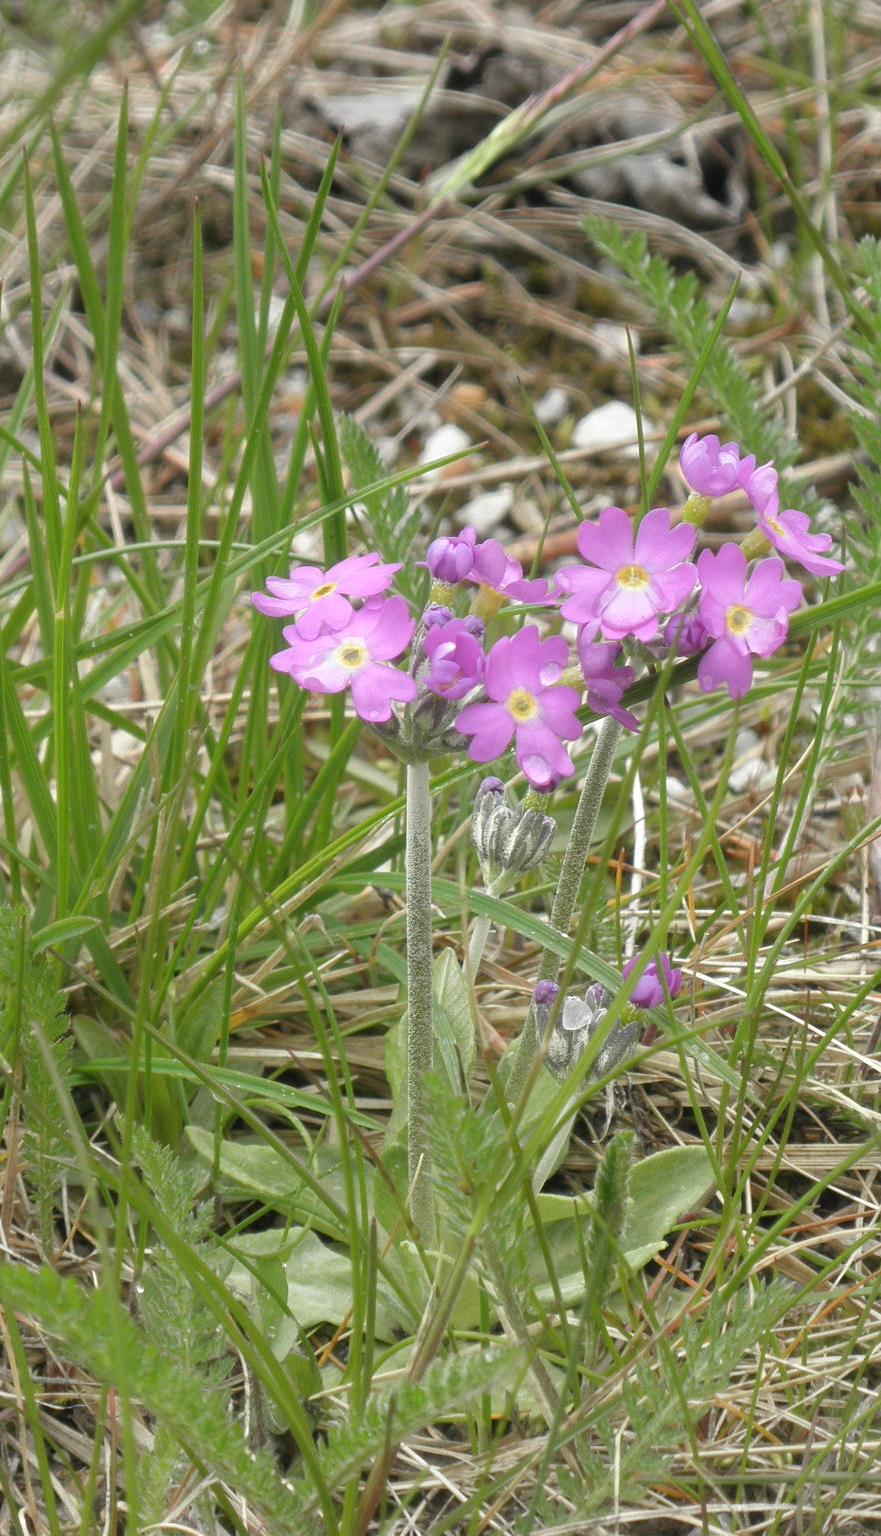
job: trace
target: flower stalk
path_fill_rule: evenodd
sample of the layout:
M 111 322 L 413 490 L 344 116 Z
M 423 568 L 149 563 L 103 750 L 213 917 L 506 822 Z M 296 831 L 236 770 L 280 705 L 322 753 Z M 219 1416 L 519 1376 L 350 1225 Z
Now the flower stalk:
M 434 1227 L 433 1196 L 427 1133 L 428 1109 L 424 1077 L 432 1070 L 434 1041 L 432 987 L 431 820 L 429 766 L 426 761 L 407 765 L 405 876 L 406 881 L 407 1063 L 408 1180 L 413 1218 L 424 1242 L 432 1240 Z
M 601 724 L 582 789 L 562 863 L 550 918 L 551 929 L 567 935 L 577 902 L 586 861 L 589 853 L 597 820 L 622 730 L 621 722 L 607 716 Z M 529 1008 L 508 1082 L 508 1097 L 514 1104 L 518 1101 L 529 1077 L 538 1044 L 536 1009 L 533 1001 Z M 550 948 L 544 948 L 539 971 L 538 981 L 555 981 L 560 968 L 559 958 Z

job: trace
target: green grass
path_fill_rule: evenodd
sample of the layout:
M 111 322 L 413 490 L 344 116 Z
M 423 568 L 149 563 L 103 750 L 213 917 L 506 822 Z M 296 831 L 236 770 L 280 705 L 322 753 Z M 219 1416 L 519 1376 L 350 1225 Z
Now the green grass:
M 881 252 L 813 219 L 815 145 L 787 96 L 805 84 L 804 65 L 747 7 L 738 21 L 751 63 L 726 53 L 698 6 L 682 0 L 680 28 L 612 51 L 609 65 L 651 79 L 662 51 L 691 117 L 733 110 L 743 131 L 765 234 L 791 243 L 786 274 L 762 272 L 771 339 L 737 329 L 744 283 L 709 282 L 650 220 L 579 218 L 572 254 L 541 244 L 493 167 L 536 148 L 516 111 L 469 156 L 436 166 L 426 194 L 408 158 L 432 118 L 436 71 L 382 171 L 269 106 L 244 45 L 234 61 L 213 8 L 181 7 L 165 74 L 140 67 L 153 36 L 137 5 L 111 7 L 59 53 L 22 31 L 3 41 L 40 64 L 0 126 L 0 204 L 9 227 L 0 501 L 0 1131 L 2 1394 L 0 1489 L 16 1525 L 57 1535 L 170 1528 L 476 1536 L 584 1529 L 825 1531 L 870 1528 L 876 1498 L 874 1365 L 881 1315 L 872 1244 L 877 1212 L 877 686 L 881 457 Z M 620 743 L 569 933 L 546 926 L 591 741 L 552 802 L 558 828 L 550 858 L 503 893 L 484 889 L 466 828 L 481 769 L 456 756 L 432 764 L 436 1070 L 429 1082 L 429 1147 L 442 1219 L 440 1250 L 416 1230 L 408 1198 L 403 1120 L 405 801 L 402 765 L 336 700 L 308 696 L 267 666 L 279 632 L 246 598 L 297 555 L 328 563 L 368 547 L 404 564 L 400 589 L 424 599 L 423 545 L 506 441 L 547 462 L 509 477 L 540 506 L 529 536 L 536 564 L 602 499 L 642 508 L 679 494 L 674 462 L 682 433 L 700 420 L 782 464 L 788 491 L 821 516 L 825 491 L 796 478 L 802 451 L 764 375 L 784 334 L 794 370 L 816 347 L 816 282 L 841 324 L 816 368 L 859 451 L 836 513 L 849 568 L 834 592 L 817 586 L 743 704 L 698 693 L 691 661 L 642 677 L 629 694 L 642 729 Z M 501 212 L 560 277 L 559 316 L 626 319 L 638 340 L 608 386 L 661 428 L 634 465 L 565 453 L 580 394 L 595 385 L 500 302 L 505 278 L 471 240 L 497 240 Z M 505 1099 L 507 1063 L 474 1039 L 517 1038 L 544 947 L 573 987 L 599 979 L 615 993 L 603 1030 L 565 1085 L 538 1067 L 518 1104 Z M 641 951 L 672 950 L 688 977 L 676 1002 L 652 1011 L 634 1062 L 597 1083 L 591 1064 L 629 1005 L 619 974 L 629 935 Z M 463 421 L 488 447 L 444 459 L 466 478 L 431 480 L 418 462 L 427 408 Z M 558 433 L 531 416 L 558 363 L 575 403 Z M 820 14 L 837 93 L 858 22 Z M 493 936 L 475 975 L 458 963 L 481 919 Z M 297 40 L 318 70 L 324 29 L 352 23 L 347 13 Z M 773 82 L 782 116 L 762 110 L 743 79 Z M 359 276 L 361 265 L 422 216 L 417 233 Z M 145 456 L 181 405 L 187 433 Z M 721 507 L 710 534 L 738 536 L 738 508 Z M 192 126 L 221 133 L 202 166 Z M 751 753 L 769 772 L 749 784 L 738 760 Z M 235 369 L 238 388 L 212 405 L 212 386 Z M 720 94 L 687 100 L 694 69 Z M 536 1167 L 555 1162 L 550 1187 L 535 1188 Z M 67 38 L 49 6 L 45 38 Z

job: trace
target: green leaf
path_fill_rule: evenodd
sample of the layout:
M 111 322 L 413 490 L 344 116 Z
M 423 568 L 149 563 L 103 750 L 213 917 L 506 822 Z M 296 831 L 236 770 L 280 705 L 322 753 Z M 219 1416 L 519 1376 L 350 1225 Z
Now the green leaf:
M 329 1204 L 325 1205 L 298 1174 L 296 1169 L 275 1150 L 262 1144 L 228 1140 L 221 1145 L 220 1172 L 230 1194 L 250 1199 L 255 1196 L 300 1224 L 312 1226 L 341 1242 L 348 1241 L 348 1229 L 337 1220 Z M 186 1129 L 186 1135 L 197 1156 L 209 1169 L 214 1167 L 215 1140 L 212 1133 L 190 1124 Z M 338 1159 L 322 1167 L 322 1158 L 314 1158 L 311 1171 L 337 1200 L 342 1194 L 342 1183 L 338 1173 Z
M 434 960 L 432 988 L 435 1012 L 435 1029 L 438 1046 L 452 1086 L 457 1088 L 470 1082 L 476 1054 L 475 1032 L 469 993 L 461 968 L 452 949 L 444 948 Z
M 298 1344 L 300 1334 L 323 1322 L 337 1327 L 345 1323 L 353 1311 L 354 1297 L 351 1260 L 348 1255 L 326 1243 L 313 1231 L 297 1228 L 286 1230 L 281 1228 L 257 1233 L 245 1233 L 230 1242 L 231 1251 L 240 1256 L 228 1276 L 229 1286 L 247 1299 L 250 1292 L 254 1265 L 276 1259 L 283 1282 L 281 1294 L 285 1304 L 274 1330 L 273 1349 L 278 1359 L 283 1359 Z M 389 1291 L 380 1284 L 377 1296 L 375 1329 L 378 1339 L 389 1340 L 404 1326 L 400 1311 Z M 273 1293 L 277 1303 L 280 1294 L 273 1285 Z
M 32 951 L 35 955 L 50 947 L 60 944 L 89 932 L 101 926 L 99 918 L 70 916 L 47 925 L 34 935 L 31 942 Z
M 638 1270 L 663 1248 L 668 1231 L 687 1212 L 702 1206 L 713 1184 L 712 1163 L 703 1145 L 669 1148 L 642 1160 L 633 1167 L 630 1184 L 631 1203 L 621 1245 L 624 1259 L 631 1269 Z M 564 1299 L 570 1304 L 577 1303 L 586 1293 L 586 1277 L 581 1254 L 590 1237 L 594 1205 L 591 1195 L 567 1196 L 541 1193 L 536 1199 Z M 527 1241 L 530 1268 L 540 1300 L 553 1304 L 553 1288 L 542 1280 L 544 1264 L 534 1233 Z

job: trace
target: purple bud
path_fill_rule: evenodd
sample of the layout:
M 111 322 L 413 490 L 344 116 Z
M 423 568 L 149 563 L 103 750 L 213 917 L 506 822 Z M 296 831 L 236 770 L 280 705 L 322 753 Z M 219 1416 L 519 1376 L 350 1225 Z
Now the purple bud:
M 431 605 L 425 609 L 422 618 L 422 624 L 424 629 L 428 630 L 436 626 L 450 622 L 453 618 L 452 610 L 442 605 Z
M 426 562 L 433 579 L 452 585 L 457 584 L 470 575 L 474 561 L 474 554 L 477 535 L 474 528 L 467 526 L 460 535 L 438 538 L 429 545 Z
M 682 614 L 674 615 L 668 622 L 664 631 L 664 639 L 669 649 L 674 650 L 679 657 L 691 657 L 704 651 L 711 640 L 703 621 L 697 613 L 688 615 Z
M 482 640 L 485 633 L 485 625 L 482 619 L 473 613 L 465 617 L 463 621 L 468 632 L 477 639 Z
M 478 788 L 477 794 L 478 798 L 486 794 L 505 794 L 503 781 L 497 777 L 493 776 L 488 776 L 482 780 Z
M 733 442 L 722 445 L 716 433 L 701 438 L 693 432 L 683 445 L 680 454 L 680 465 L 683 476 L 690 487 L 702 495 L 713 497 L 724 495 L 736 489 L 740 481 L 741 459 L 739 445 Z
M 548 980 L 538 981 L 533 993 L 533 999 L 537 1007 L 552 1007 L 559 993 L 560 987 L 555 983 Z

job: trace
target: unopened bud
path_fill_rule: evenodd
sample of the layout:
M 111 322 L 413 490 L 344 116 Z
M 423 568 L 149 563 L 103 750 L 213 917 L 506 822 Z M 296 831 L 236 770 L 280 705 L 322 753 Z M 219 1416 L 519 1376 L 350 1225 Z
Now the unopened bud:
M 594 1036 L 600 1029 L 607 1015 L 610 995 L 600 983 L 592 983 L 582 996 L 567 996 L 546 1042 L 545 1064 L 555 1078 L 561 1082 L 570 1075 Z M 593 1061 L 588 1080 L 595 1081 L 604 1077 L 631 1054 L 639 1031 L 638 1022 L 618 1022 L 610 1032 Z M 542 1021 L 542 1009 L 536 1004 L 537 1023 L 547 1032 L 550 1010 L 544 1010 L 545 1016 Z
M 517 876 L 534 869 L 546 855 L 556 829 L 555 821 L 541 811 L 530 808 L 526 799 L 514 808 L 509 807 L 499 780 L 489 779 L 481 783 L 472 817 L 472 837 L 485 880 L 489 884 L 505 874 Z

